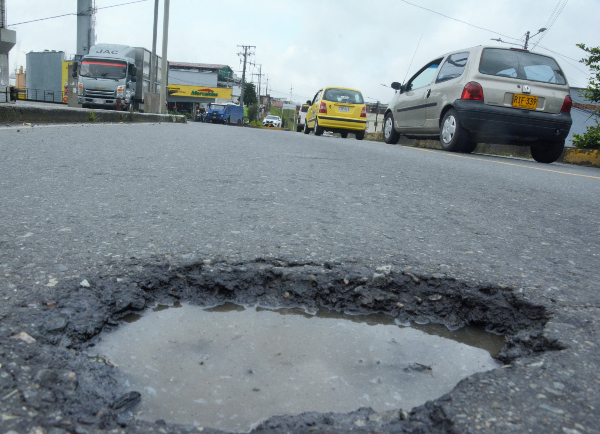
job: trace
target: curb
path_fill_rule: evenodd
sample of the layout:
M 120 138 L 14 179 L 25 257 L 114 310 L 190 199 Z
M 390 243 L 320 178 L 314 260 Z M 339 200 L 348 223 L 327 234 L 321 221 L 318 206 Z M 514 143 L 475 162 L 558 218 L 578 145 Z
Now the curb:
M 557 162 L 569 164 L 600 168 L 600 150 L 590 149 L 581 149 L 570 147 L 566 147 Z M 517 157 L 528 159 L 532 159 L 529 147 L 525 146 L 504 145 L 484 144 L 478 144 L 473 153 L 478 154 L 486 154 Z M 432 140 L 420 140 L 408 139 L 401 137 L 399 145 L 431 149 L 442 150 L 441 146 L 438 141 Z M 370 139 L 379 141 L 376 136 Z
M 127 112 L 106 110 L 82 109 L 66 107 L 56 108 L 13 106 L 15 105 L 0 104 L 0 122 L 33 122 L 56 123 L 84 123 L 107 122 L 158 122 L 181 123 L 187 123 L 185 116 L 177 115 L 166 115 L 147 113 Z

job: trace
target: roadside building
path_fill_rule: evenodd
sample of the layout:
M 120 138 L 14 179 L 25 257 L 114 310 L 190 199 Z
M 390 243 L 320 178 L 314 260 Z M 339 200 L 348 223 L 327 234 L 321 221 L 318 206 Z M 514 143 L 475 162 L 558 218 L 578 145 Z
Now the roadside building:
M 600 119 L 598 112 L 600 108 L 600 102 L 592 103 L 583 96 L 585 89 L 572 87 L 570 93 L 573 103 L 571 114 L 573 123 L 569 135 L 566 140 L 566 146 L 573 146 L 572 142 L 573 134 L 584 134 L 589 126 L 595 126 Z
M 169 62 L 169 69 L 168 96 L 167 100 L 169 110 L 173 110 L 176 106 L 178 112 L 196 113 L 200 106 L 206 107 L 211 103 L 224 103 L 237 102 L 240 94 L 240 84 L 232 69 L 228 65 L 195 63 Z
M 6 6 L 4 0 L 0 0 L 0 102 L 6 102 L 10 100 L 9 93 L 9 72 L 8 53 L 16 43 L 16 32 L 6 28 Z
M 45 50 L 42 52 L 30 52 L 26 54 L 26 67 L 27 73 L 25 76 L 26 98 L 32 100 L 49 102 L 66 103 L 67 99 L 69 68 L 71 62 L 65 60 L 65 53 L 61 51 Z M 22 99 L 23 92 L 19 95 Z

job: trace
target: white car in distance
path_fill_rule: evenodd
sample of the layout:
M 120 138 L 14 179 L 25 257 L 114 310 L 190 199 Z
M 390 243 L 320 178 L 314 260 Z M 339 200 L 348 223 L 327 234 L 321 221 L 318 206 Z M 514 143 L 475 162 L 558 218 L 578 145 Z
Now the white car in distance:
M 273 115 L 269 115 L 264 118 L 262 126 L 274 127 L 278 127 L 280 128 L 282 123 L 281 118 L 281 117 Z

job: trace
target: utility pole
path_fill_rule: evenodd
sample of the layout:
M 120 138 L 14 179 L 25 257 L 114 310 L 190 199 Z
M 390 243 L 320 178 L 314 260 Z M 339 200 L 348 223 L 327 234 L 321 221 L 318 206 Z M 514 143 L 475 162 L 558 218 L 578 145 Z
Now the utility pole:
M 238 47 L 240 47 L 244 49 L 244 53 L 238 53 L 238 55 L 243 55 L 244 59 L 243 63 L 242 78 L 241 90 L 240 99 L 240 105 L 243 109 L 244 105 L 244 100 L 245 82 L 245 78 L 247 59 L 248 55 L 252 55 L 254 53 L 248 53 L 249 49 L 253 48 L 257 48 L 254 46 L 238 45 Z
M 254 73 L 251 75 L 256 76 L 254 75 L 258 76 L 258 86 L 257 90 L 258 94 L 257 95 L 258 99 L 258 103 L 259 107 L 261 102 L 260 99 L 261 87 L 262 69 L 262 65 L 258 65 L 259 69 L 259 73 Z M 257 66 L 256 64 L 252 63 L 253 66 Z
M 151 56 L 150 69 L 150 92 L 156 93 L 157 89 L 156 90 L 157 72 L 158 66 L 156 56 L 157 34 L 158 20 L 159 4 L 159 0 L 155 0 L 154 16 L 153 35 L 152 52 Z
M 169 15 L 169 10 L 170 0 L 164 0 L 163 34 L 163 38 L 161 70 L 160 104 L 159 113 L 165 114 L 167 113 L 167 109 L 166 105 L 167 101 L 167 91 L 168 85 L 167 80 L 168 70 L 167 59 L 168 37 Z

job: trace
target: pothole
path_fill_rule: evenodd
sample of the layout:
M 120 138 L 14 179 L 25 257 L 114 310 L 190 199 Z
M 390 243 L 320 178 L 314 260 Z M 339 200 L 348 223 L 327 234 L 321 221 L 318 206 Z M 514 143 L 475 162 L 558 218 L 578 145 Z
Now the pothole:
M 498 354 L 499 343 L 485 349 L 506 365 L 518 359 L 566 348 L 556 336 L 543 328 L 551 316 L 544 307 L 529 300 L 515 288 L 473 281 L 463 281 L 441 274 L 430 275 L 404 265 L 363 266 L 355 263 L 310 263 L 261 258 L 254 261 L 209 260 L 182 265 L 173 263 L 129 264 L 132 268 L 115 267 L 108 276 L 86 276 L 59 284 L 51 292 L 35 300 L 26 296 L 13 310 L 4 312 L 0 333 L 2 362 L 0 392 L 5 429 L 28 433 L 40 426 L 68 431 L 112 430 L 190 432 L 194 423 L 209 427 L 209 415 L 185 420 L 172 418 L 170 412 L 165 416 L 153 414 L 145 407 L 153 396 L 151 386 L 159 397 L 160 387 L 148 384 L 148 379 L 136 384 L 122 376 L 132 358 L 126 354 L 125 363 L 109 352 L 96 359 L 87 356 L 97 354 L 103 339 L 121 334 L 135 336 L 128 329 L 143 323 L 144 319 L 197 306 L 218 306 L 230 303 L 247 307 L 241 312 L 202 312 L 222 317 L 236 315 L 227 325 L 211 328 L 205 335 L 254 329 L 236 318 L 245 313 L 263 317 L 268 313 L 287 321 L 307 320 L 310 326 L 326 319 L 345 324 L 341 329 L 358 325 L 375 330 L 378 326 L 385 329 L 369 339 L 360 331 L 345 332 L 335 341 L 352 354 L 331 365 L 347 370 L 314 380 L 324 389 L 345 384 L 339 379 L 361 379 L 360 370 L 369 365 L 373 370 L 351 395 L 359 400 L 339 410 L 319 406 L 318 411 L 301 413 L 305 409 L 298 403 L 281 400 L 283 408 L 271 410 L 264 415 L 251 414 L 243 424 L 239 415 L 232 425 L 212 425 L 239 431 L 271 414 L 279 414 L 260 424 L 255 431 L 285 432 L 325 431 L 346 432 L 358 428 L 381 432 L 420 431 L 448 432 L 455 426 L 453 416 L 442 411 L 448 402 L 458 403 L 481 398 L 486 391 L 472 398 L 468 381 L 451 380 L 442 399 L 434 399 L 445 391 L 439 390 L 423 405 L 409 403 L 413 393 L 427 393 L 426 380 L 438 381 L 447 373 L 441 362 L 418 357 L 411 346 L 400 355 L 373 354 L 370 359 L 356 350 L 365 351 L 388 334 L 387 328 L 399 333 L 410 320 L 410 333 L 424 332 L 440 339 L 445 332 L 451 339 L 477 348 L 481 330 L 504 336 L 505 344 Z M 196 334 L 196 344 L 178 345 L 182 352 L 152 349 L 170 367 L 175 359 L 195 348 L 197 367 L 212 359 L 215 369 L 222 367 L 215 360 L 245 362 L 230 372 L 211 375 L 223 391 L 227 384 L 247 386 L 271 369 L 252 362 L 251 358 L 212 352 L 208 360 L 199 359 L 200 330 Z M 383 408 L 367 400 L 359 401 L 366 392 L 372 401 L 377 393 L 362 390 L 380 384 L 400 393 L 383 398 L 383 404 L 393 404 L 390 412 L 371 410 Z M 253 384 L 242 407 L 258 408 L 270 387 Z M 201 395 L 185 398 L 198 406 L 207 405 L 216 386 L 205 382 L 195 388 Z M 386 368 L 415 382 L 410 391 L 374 370 Z M 216 424 L 242 413 L 229 412 L 233 406 L 225 395 L 214 414 L 219 414 Z M 240 338 L 215 344 L 219 351 L 239 347 L 246 335 L 238 331 Z M 409 338 L 393 337 L 378 344 L 385 350 L 395 348 Z M 280 359 L 286 353 L 272 348 L 261 351 L 264 361 Z M 276 332 L 307 329 L 299 325 L 277 325 Z M 193 380 L 195 375 L 174 375 L 169 376 L 181 383 Z M 290 352 L 291 371 L 301 356 Z M 144 367 L 133 373 L 145 372 L 152 381 L 155 372 Z M 310 355 L 337 354 L 328 347 Z M 292 375 L 283 372 L 273 376 L 291 382 Z M 278 307 L 277 312 L 263 311 L 255 306 Z M 456 348 L 445 351 L 449 358 L 461 353 Z M 320 334 L 313 332 L 300 339 L 306 342 Z M 496 365 L 488 360 L 481 369 L 490 369 Z M 483 372 L 470 378 L 497 375 Z M 150 339 L 141 344 L 150 352 Z M 140 317 L 139 321 L 126 325 L 123 320 L 134 320 Z M 170 422 L 177 420 L 181 424 L 156 421 L 161 418 Z M 296 390 L 283 395 L 295 398 Z M 181 309 L 166 308 L 180 303 Z M 310 374 L 319 369 L 303 369 Z
M 505 339 L 471 326 L 453 332 L 443 326 L 425 325 L 410 328 L 387 314 L 351 315 L 326 309 L 269 309 L 228 303 L 211 308 L 176 303 L 173 309 L 161 304 L 143 315 L 131 314 L 123 318 L 128 324 L 104 335 L 99 344 L 90 349 L 90 355 L 100 355 L 119 366 L 119 380 L 127 389 L 141 391 L 142 400 L 135 410 L 139 419 L 150 421 L 161 419 L 171 423 L 201 426 L 233 431 L 248 431 L 261 421 L 276 415 L 295 415 L 305 412 L 349 412 L 362 407 L 370 407 L 379 413 L 401 408 L 410 409 L 449 392 L 460 380 L 475 373 L 494 369 L 501 364 L 490 356 L 497 355 Z

